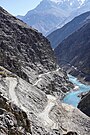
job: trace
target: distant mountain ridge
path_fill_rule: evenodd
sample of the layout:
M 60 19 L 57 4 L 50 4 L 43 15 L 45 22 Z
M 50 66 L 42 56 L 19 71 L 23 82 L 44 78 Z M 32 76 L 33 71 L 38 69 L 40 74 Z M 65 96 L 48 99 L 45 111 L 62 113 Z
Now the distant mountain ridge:
M 67 18 L 61 23 L 57 26 L 50 32 L 49 33 L 48 35 L 53 31 L 57 29 L 62 27 L 73 19 L 77 16 L 78 16 L 88 11 L 90 11 L 90 1 L 88 0 L 87 0 L 83 1 L 84 2 L 80 5 L 81 6 L 76 9 L 77 10 L 72 11 L 72 12 L 68 18 Z
M 72 12 L 77 10 L 77 9 L 83 5 L 82 1 L 80 0 L 68 0 L 70 1 L 64 0 L 42 0 L 40 4 L 34 9 L 29 11 L 28 12 L 25 16 L 18 16 L 16 17 L 22 20 L 28 24 L 29 25 L 38 30 L 45 35 L 51 31 L 53 30 L 51 29 L 53 29 L 60 24 L 70 16 Z
M 56 48 L 60 43 L 70 35 L 76 31 L 86 23 L 87 23 L 88 19 L 90 19 L 90 11 L 85 13 L 84 13 L 76 17 L 71 21 L 65 25 L 63 27 L 56 30 L 49 35 L 47 37 L 51 43 L 52 48 Z
M 72 34 L 65 39 L 56 47 L 54 51 L 57 58 L 58 63 L 69 73 L 75 76 L 76 76 L 83 81 L 89 83 L 90 85 L 90 17 L 83 26 Z

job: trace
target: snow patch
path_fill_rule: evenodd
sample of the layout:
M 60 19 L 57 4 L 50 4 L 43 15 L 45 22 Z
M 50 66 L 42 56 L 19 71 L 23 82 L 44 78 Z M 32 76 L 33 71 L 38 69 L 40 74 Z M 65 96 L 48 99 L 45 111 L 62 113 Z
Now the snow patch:
M 74 3 L 70 2 L 70 6 L 74 5 L 72 4 Z
M 57 3 L 59 3 L 63 0 L 52 0 L 50 1 Z

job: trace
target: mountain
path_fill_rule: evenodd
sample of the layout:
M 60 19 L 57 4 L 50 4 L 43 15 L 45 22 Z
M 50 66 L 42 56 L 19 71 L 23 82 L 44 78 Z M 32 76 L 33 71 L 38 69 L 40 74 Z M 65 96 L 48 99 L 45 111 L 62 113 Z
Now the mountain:
M 2 8 L 0 6 L 0 104 L 0 134 L 3 135 L 61 135 L 89 135 L 90 131 L 90 118 L 84 114 L 78 109 L 66 104 L 62 103 L 61 100 L 67 93 L 69 91 L 73 88 L 73 84 L 69 82 L 66 72 L 65 72 L 57 65 L 49 42 L 42 34 L 38 32 L 21 21 L 15 18 Z
M 68 18 L 62 23 L 65 24 L 70 21 L 77 16 L 88 11 L 90 11 L 90 1 L 89 0 L 85 0 L 84 2 L 77 10 L 73 11 L 72 12 L 69 18 Z M 57 27 L 62 27 L 62 24 L 61 24 Z
M 78 105 L 78 108 L 83 112 L 90 117 L 90 110 L 89 112 L 90 108 L 89 104 L 90 100 L 90 92 L 86 93 L 83 93 L 81 100 Z
M 90 1 L 88 0 L 82 0 L 81 2 L 79 1 L 80 2 L 80 6 L 71 12 L 69 16 L 63 21 L 61 22 L 48 32 L 47 35 L 48 35 L 54 31 L 61 28 L 66 24 L 76 17 L 86 12 L 90 11 Z M 77 5 L 75 2 L 74 5 Z
M 73 11 L 79 7 L 83 4 L 81 0 L 68 0 L 70 1 L 64 0 L 42 0 L 40 4 L 34 9 L 29 11 L 28 12 L 25 16 L 18 16 L 16 17 L 22 20 L 29 25 L 38 30 L 45 35 L 50 32 L 54 28 L 61 23 L 68 17 L 69 17 L 72 11 Z
M 46 36 L 50 35 L 50 34 L 56 30 L 61 28 L 66 24 L 71 21 L 76 17 L 86 12 L 90 11 L 90 1 L 88 0 L 82 0 L 81 2 L 79 1 L 80 2 L 80 6 L 74 10 L 72 11 L 71 12 L 69 16 L 63 21 L 61 22 L 49 31 Z M 74 5 L 75 5 L 75 4 L 74 3 Z
M 17 75 L 28 82 L 34 85 L 39 85 L 36 87 L 39 87 L 44 91 L 50 92 L 51 90 L 51 93 L 56 94 L 59 92 L 59 94 L 63 95 L 60 91 L 64 89 L 66 89 L 66 93 L 69 89 L 69 82 L 67 84 L 67 77 L 66 73 L 62 72 L 62 71 L 58 66 L 54 57 L 54 53 L 51 48 L 50 43 L 42 34 L 37 32 L 37 31 L 23 23 L 23 22 L 17 19 L 9 14 L 4 10 L 1 7 L 0 10 L 0 25 L 1 23 L 0 30 L 1 34 L 0 35 L 0 65 L 5 68 Z M 66 85 L 68 86 L 68 89 L 65 88 L 65 84 Z M 56 83 L 57 83 L 57 85 L 53 85 Z M 64 82 L 62 85 L 62 81 Z M 41 81 L 41 82 L 39 81 L 40 79 Z M 35 83 L 38 82 L 40 83 Z
M 71 13 L 71 17 L 74 17 L 79 15 L 88 11 L 90 11 L 90 1 L 89 0 L 85 0 L 81 6 L 74 12 Z
M 71 21 L 65 25 L 61 28 L 56 30 L 49 35 L 47 37 L 51 43 L 52 48 L 56 48 L 60 43 L 70 35 L 76 31 L 85 24 L 90 17 L 90 11 L 85 13 L 84 13 L 76 17 Z
M 64 68 L 67 70 L 69 69 L 69 71 L 68 72 L 75 76 L 78 76 L 79 78 L 83 78 L 82 82 L 83 81 L 84 81 L 88 83 L 90 83 L 90 52 L 89 54 L 90 50 L 90 19 L 87 20 L 87 21 L 80 29 L 76 31 L 68 37 L 61 42 L 55 49 L 54 51 L 57 58 L 58 63 Z
M 85 94 L 78 105 L 78 108 L 83 112 L 90 117 L 90 92 L 86 93 L 88 94 Z

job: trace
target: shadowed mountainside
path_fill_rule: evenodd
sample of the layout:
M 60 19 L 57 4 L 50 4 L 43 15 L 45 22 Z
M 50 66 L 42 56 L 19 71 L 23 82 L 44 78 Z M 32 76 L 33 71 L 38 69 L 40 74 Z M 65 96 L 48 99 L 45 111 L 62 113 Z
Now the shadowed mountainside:
M 78 105 L 78 108 L 84 113 L 90 117 L 90 92 L 86 94 L 85 94 Z
M 61 42 L 73 33 L 79 29 L 87 22 L 90 17 L 90 12 L 87 12 L 82 14 L 77 17 L 76 17 L 71 21 L 65 25 L 61 28 L 56 30 L 49 35 L 47 37 L 51 43 L 52 48 L 56 48 Z
M 81 81 L 85 81 L 89 83 L 90 83 L 90 20 L 88 20 L 86 24 L 82 27 L 67 38 L 63 41 L 56 47 L 54 51 L 57 58 L 58 63 L 64 68 L 66 69 L 64 70 L 68 70 L 68 72 L 75 76 L 77 76 L 81 79 L 82 78 L 84 79 Z

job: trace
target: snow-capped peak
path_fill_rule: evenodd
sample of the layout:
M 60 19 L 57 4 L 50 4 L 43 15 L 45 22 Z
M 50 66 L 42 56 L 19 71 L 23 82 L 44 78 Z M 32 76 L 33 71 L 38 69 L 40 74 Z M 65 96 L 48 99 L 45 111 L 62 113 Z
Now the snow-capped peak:
M 86 0 L 78 0 L 81 4 L 82 5 L 85 1 Z
M 70 7 L 74 9 L 76 8 L 80 8 L 85 2 L 87 0 L 48 0 L 58 5 L 64 5 L 62 6 L 67 5 Z
M 56 3 L 68 2 L 72 2 L 74 0 L 49 0 Z M 77 0 L 77 2 L 81 3 L 82 4 L 83 4 L 85 0 Z
M 61 3 L 62 1 L 66 1 L 64 0 L 49 0 L 56 3 Z
M 57 2 L 55 3 L 62 1 L 60 0 L 52 0 L 50 1 Z

